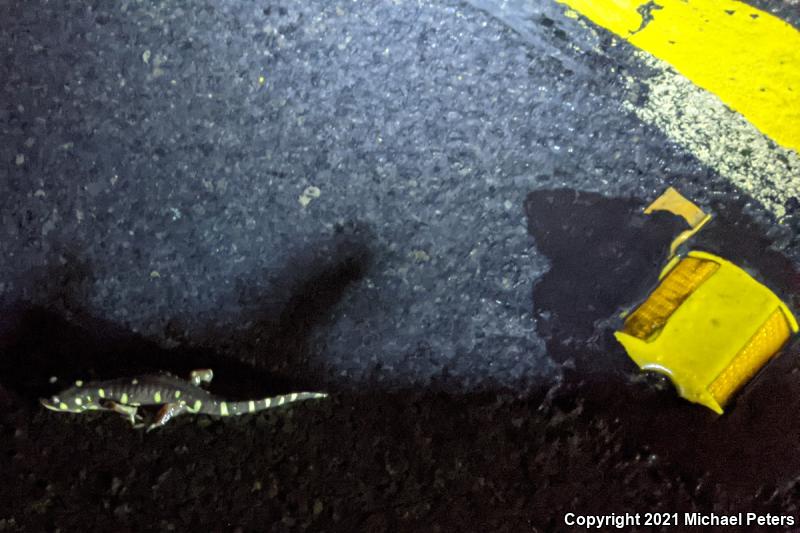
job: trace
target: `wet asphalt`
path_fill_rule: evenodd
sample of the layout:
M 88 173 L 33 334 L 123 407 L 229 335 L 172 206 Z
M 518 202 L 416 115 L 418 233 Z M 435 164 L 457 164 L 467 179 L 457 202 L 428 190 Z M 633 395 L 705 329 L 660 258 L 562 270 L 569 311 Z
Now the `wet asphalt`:
M 646 294 L 665 259 L 665 246 L 682 226 L 673 218 L 641 216 L 642 208 L 670 184 L 717 216 L 698 245 L 742 263 L 796 308 L 800 305 L 800 203 L 789 204 L 783 225 L 735 186 L 621 107 L 621 100 L 645 98 L 623 80 L 652 74 L 607 36 L 586 33 L 555 4 L 428 2 L 81 2 L 36 0 L 0 4 L 0 307 L 0 531 L 485 531 L 567 531 L 563 514 L 673 512 L 799 514 L 797 341 L 751 383 L 723 418 L 679 399 L 666 383 L 641 376 L 611 335 L 616 314 Z M 180 374 L 206 366 L 216 370 L 212 392 L 237 400 L 297 390 L 327 390 L 331 399 L 239 418 L 183 417 L 146 436 L 113 414 L 61 415 L 40 409 L 36 400 L 71 382 L 166 370 Z M 797 13 L 787 1 L 763 6 L 792 22 Z

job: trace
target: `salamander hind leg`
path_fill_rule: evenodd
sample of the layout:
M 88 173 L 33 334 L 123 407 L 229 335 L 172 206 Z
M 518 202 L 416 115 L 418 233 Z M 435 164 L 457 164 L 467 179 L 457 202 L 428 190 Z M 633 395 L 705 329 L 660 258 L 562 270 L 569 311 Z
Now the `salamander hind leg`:
M 207 384 L 211 382 L 213 378 L 213 369 L 195 369 L 190 374 L 190 381 L 192 385 L 197 386 L 201 386 L 201 384 Z
M 159 411 L 154 422 L 148 426 L 147 431 L 148 432 L 156 428 L 164 426 L 169 420 L 187 411 L 187 406 L 185 402 L 181 402 L 177 403 L 173 403 L 165 404 Z

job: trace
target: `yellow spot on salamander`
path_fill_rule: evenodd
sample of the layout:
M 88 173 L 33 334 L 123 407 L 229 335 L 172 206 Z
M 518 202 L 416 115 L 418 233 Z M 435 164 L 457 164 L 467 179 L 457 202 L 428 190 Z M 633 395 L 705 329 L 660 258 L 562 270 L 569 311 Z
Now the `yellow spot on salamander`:
M 255 411 L 255 402 L 252 400 L 251 399 L 248 403 L 248 411 L 251 413 Z
M 82 399 L 78 397 L 77 396 L 74 400 L 74 402 L 75 404 L 80 406 L 82 403 Z
M 265 406 L 267 408 L 269 408 L 271 406 L 272 400 L 269 398 L 268 398 L 264 400 Z
M 176 390 L 175 392 L 174 390 L 174 398 L 176 399 L 180 398 L 181 394 L 181 392 L 180 390 Z
M 161 393 L 157 391 L 157 392 L 154 393 L 153 399 L 155 403 L 161 403 L 162 398 L 161 397 Z
M 120 398 L 120 402 L 123 404 L 127 404 L 129 398 L 127 393 L 123 393 Z
M 285 400 L 285 396 L 279 396 L 278 399 L 277 403 L 279 406 L 284 404 Z
M 79 380 L 76 380 L 75 382 L 75 386 L 80 387 L 84 386 L 83 385 L 83 381 Z
M 104 398 L 106 397 L 105 390 L 101 388 L 99 389 L 98 390 L 98 394 L 100 398 Z
M 66 403 L 62 402 L 60 403 L 59 404 L 59 409 L 63 410 L 67 410 L 69 407 Z
M 194 404 L 193 405 L 193 410 L 194 412 L 198 412 L 200 409 L 202 405 L 202 402 L 199 400 L 195 400 Z
M 229 414 L 228 409 L 226 402 L 221 402 L 219 406 L 220 408 L 220 413 L 222 416 L 226 416 Z
M 298 394 L 296 393 L 292 393 L 290 396 L 290 401 L 294 402 L 298 398 Z

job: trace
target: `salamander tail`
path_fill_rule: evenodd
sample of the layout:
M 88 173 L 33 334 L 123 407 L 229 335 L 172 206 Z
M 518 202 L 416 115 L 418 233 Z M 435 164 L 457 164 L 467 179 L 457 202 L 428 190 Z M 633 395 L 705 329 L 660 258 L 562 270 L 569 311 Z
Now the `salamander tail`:
M 275 396 L 258 400 L 254 400 L 238 402 L 228 402 L 225 411 L 229 412 L 219 414 L 229 414 L 233 415 L 253 413 L 285 405 L 291 403 L 307 400 L 327 398 L 328 394 L 317 392 L 296 392 L 287 394 Z

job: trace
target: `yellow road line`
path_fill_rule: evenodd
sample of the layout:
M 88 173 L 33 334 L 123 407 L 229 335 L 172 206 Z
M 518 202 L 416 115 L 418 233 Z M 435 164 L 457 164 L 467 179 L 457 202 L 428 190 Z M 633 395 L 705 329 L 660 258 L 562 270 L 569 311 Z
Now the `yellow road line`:
M 697 85 L 717 95 L 721 101 L 744 116 L 762 132 L 778 143 L 800 153 L 800 32 L 776 17 L 734 0 L 559 0 L 598 24 L 669 64 Z

